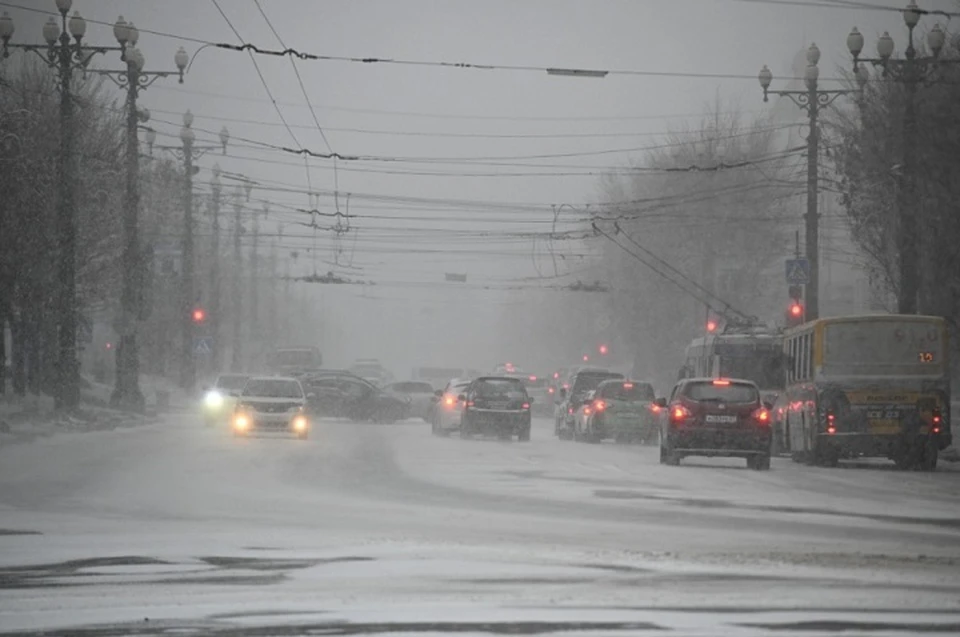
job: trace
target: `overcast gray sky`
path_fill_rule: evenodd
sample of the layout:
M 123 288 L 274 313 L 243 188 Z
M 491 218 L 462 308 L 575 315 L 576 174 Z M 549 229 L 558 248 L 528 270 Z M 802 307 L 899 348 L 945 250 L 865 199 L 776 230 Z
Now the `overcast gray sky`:
M 479 365 L 505 357 L 485 335 L 501 310 L 507 292 L 475 289 L 476 284 L 506 285 L 505 280 L 537 275 L 532 242 L 502 233 L 549 228 L 550 204 L 595 202 L 599 178 L 592 173 L 642 159 L 642 151 L 559 157 L 530 157 L 640 148 L 662 141 L 657 134 L 693 121 L 717 95 L 756 115 L 764 108 L 755 74 L 765 62 L 782 79 L 798 51 L 814 40 L 822 49 L 821 78 L 828 80 L 850 64 L 844 41 L 852 25 L 864 32 L 870 54 L 877 36 L 887 28 L 902 43 L 902 19 L 898 13 L 844 6 L 844 1 L 810 0 L 807 6 L 736 0 L 259 0 L 276 36 L 253 0 L 217 0 L 243 41 L 267 48 L 287 47 L 322 55 L 525 66 L 654 71 L 665 76 L 611 75 L 603 79 L 556 77 L 542 71 L 484 70 L 333 61 L 296 61 L 307 96 L 333 150 L 344 155 L 370 155 L 382 160 L 337 162 L 336 180 L 332 160 L 303 158 L 262 147 L 258 143 L 328 152 L 289 59 L 255 57 L 277 106 L 273 106 L 248 54 L 205 47 L 197 56 L 183 85 L 160 79 L 141 100 L 152 111 L 160 142 L 175 143 L 182 111 L 192 108 L 200 141 L 227 124 L 234 140 L 226 157 L 206 155 L 198 180 L 206 184 L 214 160 L 226 171 L 245 174 L 260 185 L 252 197 L 272 201 L 273 220 L 287 223 L 308 220 L 291 209 L 308 207 L 308 189 L 321 193 L 320 209 L 328 213 L 348 205 L 355 218 L 335 258 L 330 232 L 319 232 L 319 259 L 341 263 L 317 267 L 380 283 L 379 288 L 324 290 L 327 314 L 341 324 L 336 336 L 327 333 L 323 346 L 336 357 L 379 356 L 400 367 L 421 356 L 431 363 L 451 363 L 471 355 Z M 203 42 L 240 42 L 212 0 L 76 0 L 73 7 L 88 19 L 112 24 L 119 14 L 138 25 L 148 70 L 173 69 L 173 51 L 182 44 L 193 55 Z M 10 5 L 53 10 L 54 0 L 0 1 L 18 23 L 16 39 L 39 38 L 40 16 Z M 310 232 L 304 229 L 305 239 L 284 239 L 284 248 L 301 250 L 300 265 L 310 269 Z M 462 289 L 438 287 L 444 272 L 467 273 L 471 284 Z M 87 38 L 92 43 L 113 43 L 110 27 L 91 23 Z M 957 9 L 950 0 L 920 0 L 924 9 Z M 745 75 L 741 78 L 687 77 L 687 73 Z M 450 344 L 443 351 L 427 354 L 429 342 Z M 904 2 L 869 0 L 868 5 L 896 7 Z M 97 65 L 120 62 L 98 57 Z M 495 203 L 526 204 L 501 209 Z M 277 108 L 294 133 L 286 131 Z M 539 264 L 547 263 L 539 245 Z M 448 200 L 480 202 L 469 206 Z

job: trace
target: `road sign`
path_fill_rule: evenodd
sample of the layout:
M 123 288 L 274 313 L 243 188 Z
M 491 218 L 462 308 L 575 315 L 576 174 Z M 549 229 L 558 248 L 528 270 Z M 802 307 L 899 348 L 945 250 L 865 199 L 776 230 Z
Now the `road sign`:
M 790 284 L 800 285 L 801 284 L 807 284 L 809 280 L 810 265 L 808 260 L 804 258 L 798 258 L 796 259 L 789 259 L 785 261 L 785 268 L 786 282 Z
M 208 355 L 212 354 L 213 348 L 213 337 L 194 337 L 193 352 L 196 355 Z

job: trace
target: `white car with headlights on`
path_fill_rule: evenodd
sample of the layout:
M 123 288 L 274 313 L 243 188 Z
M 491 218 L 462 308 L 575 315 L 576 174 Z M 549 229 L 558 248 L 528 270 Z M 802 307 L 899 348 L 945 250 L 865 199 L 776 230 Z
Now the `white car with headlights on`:
M 249 379 L 249 374 L 220 374 L 212 386 L 204 388 L 201 406 L 205 423 L 209 426 L 227 422 L 235 410 L 236 402 L 235 394 L 241 391 Z
M 291 433 L 304 440 L 309 436 L 310 423 L 305 410 L 306 397 L 299 381 L 291 377 L 251 377 L 237 397 L 237 403 L 232 419 L 231 425 L 235 436 L 244 436 L 252 433 L 265 432 Z

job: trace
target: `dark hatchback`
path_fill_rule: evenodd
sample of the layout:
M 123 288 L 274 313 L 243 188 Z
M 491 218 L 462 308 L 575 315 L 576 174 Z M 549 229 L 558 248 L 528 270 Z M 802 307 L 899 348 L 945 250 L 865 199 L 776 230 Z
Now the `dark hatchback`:
M 460 437 L 467 438 L 476 434 L 495 435 L 502 439 L 510 439 L 515 434 L 520 441 L 529 441 L 531 426 L 531 400 L 522 381 L 516 378 L 496 376 L 488 376 L 475 379 L 468 385 L 459 397 L 464 406 L 461 416 Z
M 762 404 L 758 386 L 750 381 L 733 379 L 693 378 L 680 381 L 673 389 L 669 402 L 660 398 L 657 404 L 661 407 L 660 436 L 660 463 L 676 466 L 684 456 L 741 457 L 746 459 L 748 468 L 767 471 L 770 467 L 772 436 L 770 405 Z

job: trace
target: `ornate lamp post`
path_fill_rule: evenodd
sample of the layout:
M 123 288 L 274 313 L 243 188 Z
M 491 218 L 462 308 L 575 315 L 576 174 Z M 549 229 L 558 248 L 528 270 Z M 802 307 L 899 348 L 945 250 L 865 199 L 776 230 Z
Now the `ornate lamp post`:
M 806 320 L 816 319 L 819 315 L 819 228 L 818 193 L 819 113 L 838 97 L 854 91 L 844 89 L 826 90 L 818 88 L 820 49 L 812 43 L 806 54 L 808 64 L 804 76 L 806 90 L 770 90 L 773 78 L 773 74 L 765 64 L 761 70 L 758 77 L 763 93 L 764 102 L 768 101 L 769 94 L 787 97 L 809 116 L 809 134 L 807 138 L 807 209 L 805 217 L 805 234 L 806 256 L 809 263 L 809 278 L 806 288 Z M 863 77 L 860 67 L 856 65 L 855 70 L 859 81 Z
M 927 46 L 932 54 L 925 56 L 918 55 L 914 43 L 914 31 L 919 23 L 921 12 L 915 0 L 910 0 L 903 12 L 903 18 L 908 31 L 907 47 L 903 59 L 892 58 L 895 47 L 893 39 L 887 31 L 877 41 L 877 58 L 864 58 L 860 55 L 864 47 L 864 36 L 854 27 L 847 38 L 847 46 L 853 58 L 854 67 L 859 69 L 859 62 L 864 61 L 882 69 L 882 76 L 904 84 L 907 94 L 903 117 L 903 155 L 896 201 L 898 224 L 899 279 L 898 312 L 902 314 L 916 314 L 920 309 L 920 301 L 927 301 L 922 291 L 929 288 L 932 268 L 921 268 L 924 223 L 921 217 L 922 207 L 918 199 L 916 184 L 916 153 L 917 131 L 916 95 L 920 85 L 930 82 L 940 65 L 960 63 L 960 59 L 941 58 L 940 54 L 944 48 L 946 35 L 939 25 L 934 25 L 927 35 Z M 954 42 L 960 50 L 960 34 Z

